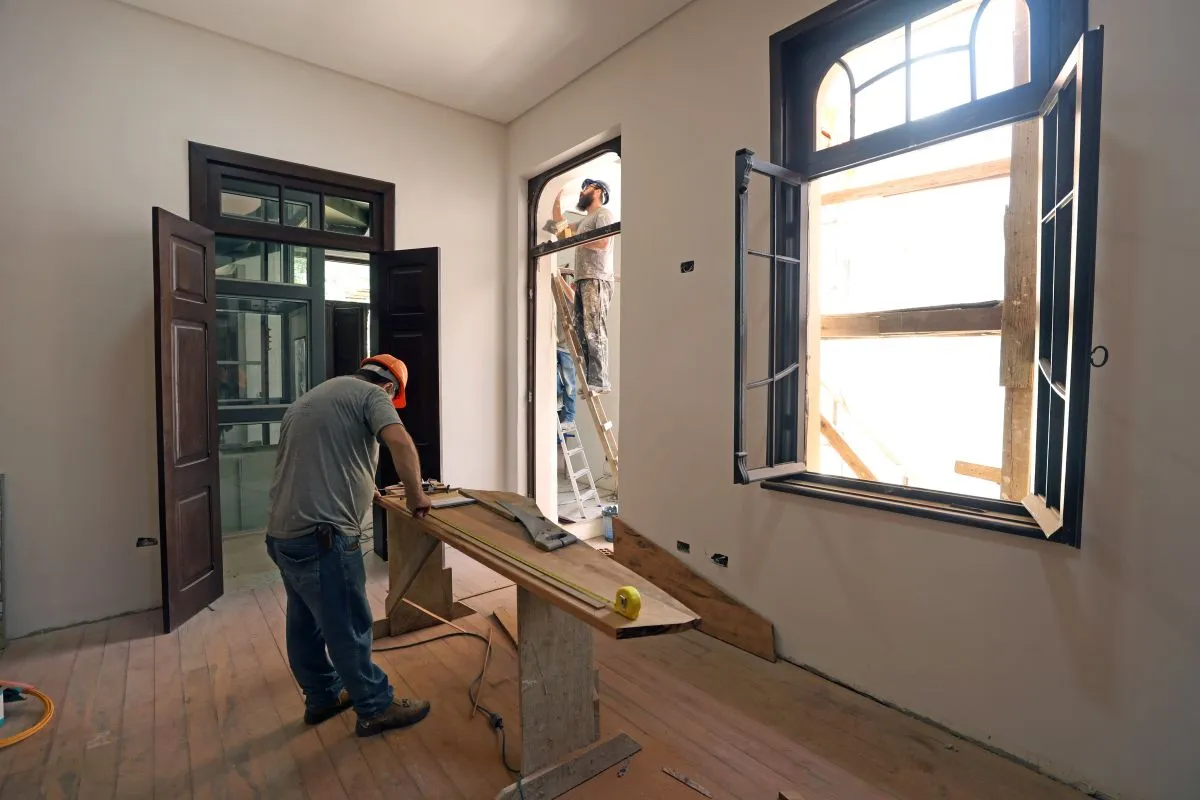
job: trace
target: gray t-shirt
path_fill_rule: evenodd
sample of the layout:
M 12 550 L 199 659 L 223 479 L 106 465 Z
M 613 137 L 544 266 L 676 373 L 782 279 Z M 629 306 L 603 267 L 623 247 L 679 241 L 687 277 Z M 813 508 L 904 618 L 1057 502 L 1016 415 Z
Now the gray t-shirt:
M 614 280 L 613 254 L 613 240 L 611 237 L 603 241 L 607 246 L 603 251 L 581 246 L 576 248 L 575 253 L 574 275 L 576 280 L 587 279 Z M 576 235 L 586 233 L 596 229 L 605 227 L 615 222 L 613 212 L 602 206 L 592 212 L 579 223 L 575 231 Z
M 283 418 L 273 482 L 270 491 L 269 535 L 278 538 L 295 538 L 311 533 L 319 523 L 329 523 L 345 535 L 361 535 L 361 525 L 373 502 L 375 473 L 378 460 L 378 435 L 386 425 L 399 423 L 399 417 L 390 399 L 380 388 L 356 377 L 346 376 L 327 380 L 306 393 L 289 407 Z

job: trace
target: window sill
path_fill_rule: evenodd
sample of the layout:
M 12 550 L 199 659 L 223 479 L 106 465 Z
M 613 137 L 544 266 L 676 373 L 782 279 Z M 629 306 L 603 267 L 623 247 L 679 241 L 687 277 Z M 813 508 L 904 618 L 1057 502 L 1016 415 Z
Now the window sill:
M 1060 542 L 1058 536 L 1047 538 L 1037 523 L 1021 503 L 1017 503 L 866 481 L 806 473 L 785 478 L 765 481 L 761 485 L 766 490 L 843 503 L 997 532 L 1017 535 L 1043 541 Z

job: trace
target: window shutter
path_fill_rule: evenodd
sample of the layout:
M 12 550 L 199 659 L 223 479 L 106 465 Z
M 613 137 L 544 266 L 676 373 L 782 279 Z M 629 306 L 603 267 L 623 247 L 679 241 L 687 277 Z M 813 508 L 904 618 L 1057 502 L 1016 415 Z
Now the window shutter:
M 808 182 L 800 175 L 772 163 L 757 160 L 751 150 L 738 150 L 735 159 L 735 380 L 734 481 L 744 484 L 803 472 L 807 422 L 806 385 L 808 298 L 807 230 L 808 220 Z M 770 245 L 766 252 L 752 247 L 749 226 L 749 198 L 752 174 L 767 176 L 770 187 Z M 748 295 L 748 280 L 755 270 L 767 270 L 766 319 L 756 318 L 754 324 L 767 330 L 766 342 L 750 342 L 749 329 L 751 310 Z M 766 365 L 765 375 L 750 374 L 750 363 Z
M 1097 224 L 1103 28 L 1084 33 L 1048 94 L 1042 109 L 1041 159 L 1042 169 L 1039 240 L 1038 313 L 1036 336 L 1036 423 L 1035 458 L 1032 492 L 1023 502 L 1047 535 L 1079 547 L 1091 362 Z

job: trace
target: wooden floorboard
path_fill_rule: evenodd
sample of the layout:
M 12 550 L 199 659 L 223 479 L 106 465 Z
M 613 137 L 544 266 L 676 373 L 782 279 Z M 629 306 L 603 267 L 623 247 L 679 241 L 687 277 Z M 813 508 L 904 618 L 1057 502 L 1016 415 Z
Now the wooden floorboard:
M 433 702 L 429 719 L 411 729 L 365 740 L 354 736 L 352 710 L 314 728 L 303 723 L 303 699 L 286 663 L 285 594 L 278 582 L 261 581 L 254 588 L 228 595 L 168 636 L 159 635 L 159 614 L 140 614 L 17 640 L 0 655 L 0 677 L 34 684 L 52 695 L 59 707 L 54 723 L 28 741 L 0 750 L 0 797 L 7 798 L 311 798 L 315 800 L 374 798 L 487 799 L 513 780 L 500 761 L 499 739 L 482 711 L 473 718 L 466 690 L 481 668 L 484 642 L 461 636 L 376 655 L 399 695 L 417 695 Z M 695 800 L 702 796 L 662 771 L 668 767 L 705 788 L 715 800 L 770 800 L 786 789 L 798 789 L 807 800 L 1008 800 L 1081 800 L 1084 795 L 964 741 L 786 663 L 769 664 L 698 632 L 622 642 L 597 637 L 603 733 L 626 732 L 643 746 L 625 768 L 614 767 L 565 795 L 570 800 Z M 489 615 L 499 606 L 516 607 L 515 587 L 456 557 L 454 593 L 478 613 L 457 621 L 469 631 L 492 636 L 493 656 L 482 684 L 482 705 L 503 717 L 510 761 L 519 766 L 518 670 L 514 645 Z M 378 614 L 386 598 L 387 566 L 368 553 L 369 599 Z M 10 707 L 7 736 L 37 718 L 36 700 Z M 444 625 L 376 645 L 419 642 L 449 631 Z

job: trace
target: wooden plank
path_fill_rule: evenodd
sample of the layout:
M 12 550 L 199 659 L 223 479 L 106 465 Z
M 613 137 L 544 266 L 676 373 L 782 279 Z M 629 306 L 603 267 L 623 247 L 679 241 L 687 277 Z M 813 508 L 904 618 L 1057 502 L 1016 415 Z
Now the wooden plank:
M 180 667 L 185 718 L 185 737 L 187 744 L 187 761 L 190 768 L 192 795 L 196 800 L 225 797 L 225 773 L 228 768 L 221 743 L 219 726 L 205 646 L 210 627 L 215 623 L 213 611 L 204 610 L 180 627 L 178 631 L 180 646 Z
M 444 564 L 444 548 L 439 540 L 425 532 L 420 524 L 407 514 L 389 513 L 387 518 L 388 552 L 403 554 L 403 557 L 389 558 L 389 585 L 386 607 L 389 635 L 397 635 L 438 624 L 436 620 L 401 600 L 407 599 L 444 618 L 449 618 L 453 611 L 453 580 L 451 572 Z
M 664 767 L 663 772 L 679 782 L 705 797 L 711 799 L 713 796 L 711 792 L 685 775 L 669 767 Z
M 1005 309 L 1001 335 L 1001 385 L 1005 387 L 1004 423 L 1002 441 L 1000 494 L 1002 499 L 1020 501 L 1031 488 L 1032 432 L 1034 411 L 1033 364 L 1037 313 L 1036 294 L 1040 175 L 1040 120 L 1031 120 L 1014 125 L 1012 129 L 1012 170 L 1009 201 L 1005 218 Z M 1018 84 L 1029 80 L 1030 31 L 1027 10 L 1017 6 L 1014 34 L 1014 75 Z
M 57 723 L 41 735 L 52 738 L 40 795 L 46 798 L 72 798 L 77 795 L 84 753 L 83 743 L 96 693 L 97 684 L 109 627 L 109 622 L 98 622 L 83 626 L 84 633 L 78 649 L 66 692 L 57 702 Z
M 983 480 L 998 484 L 1001 484 L 1001 468 L 961 461 L 955 461 L 955 472 L 958 474 Z
M 800 792 L 792 790 L 781 791 L 777 800 L 805 800 L 804 796 Z
M 996 335 L 1001 333 L 1003 310 L 1003 303 L 997 302 L 968 305 L 906 309 L 867 313 L 823 316 L 821 322 L 821 335 L 823 339 L 844 339 L 904 336 Z
M 107 800 L 115 795 L 118 773 L 118 756 L 122 746 L 123 712 L 131 640 L 152 636 L 156 620 L 161 616 L 156 611 L 121 618 L 111 623 L 109 636 L 104 648 L 96 690 L 97 696 L 91 710 L 78 796 L 82 800 Z
M 119 797 L 153 797 L 153 784 L 155 681 L 155 648 L 154 635 L 157 630 L 131 642 L 129 648 L 117 780 L 115 794 Z
M 1010 172 L 1010 159 L 1004 158 L 978 164 L 968 165 L 916 176 L 895 179 L 879 183 L 829 192 L 821 197 L 821 205 L 826 206 L 874 197 L 885 197 L 1005 177 Z
M 418 521 L 426 531 L 612 638 L 632 638 L 679 632 L 695 627 L 699 621 L 696 614 L 651 582 L 583 543 L 548 552 L 540 550 L 529 540 L 525 529 L 517 523 L 506 520 L 479 505 L 434 511 Z M 560 576 L 598 596 L 615 598 L 617 589 L 632 585 L 641 595 L 641 613 L 636 621 L 623 617 L 609 606 L 597 608 L 574 597 L 538 570 Z M 386 496 L 376 502 L 388 510 L 408 514 L 400 499 Z M 489 493 L 495 499 L 516 503 L 529 503 L 528 499 L 512 493 Z M 523 563 L 518 563 L 498 553 L 493 547 L 499 547 L 519 556 Z M 472 540 L 462 534 L 465 529 L 484 543 Z
M 825 416 L 821 414 L 820 423 L 821 432 L 831 446 L 851 469 L 859 479 L 873 481 L 877 480 L 876 476 L 846 441 L 835 427 Z
M 421 572 L 428 566 L 439 572 L 443 568 L 441 542 L 415 527 L 410 516 L 395 516 L 395 524 L 399 528 L 393 528 L 392 519 L 388 523 L 389 553 L 395 547 L 407 556 L 403 559 L 389 560 L 390 573 L 389 580 L 389 591 L 384 613 L 390 617 Z
M 642 747 L 624 732 L 614 737 L 594 744 L 570 756 L 563 762 L 548 767 L 524 778 L 520 789 L 515 783 L 496 794 L 496 800 L 510 800 L 519 796 L 527 800 L 552 800 L 575 788 L 640 751 Z
M 181 668 L 181 646 L 177 630 L 158 636 L 154 641 L 154 775 L 155 795 L 165 797 L 183 797 L 191 792 L 190 769 L 184 701 L 184 689 Z M 201 609 L 200 614 L 210 614 L 206 609 Z
M 679 559 L 635 531 L 617 516 L 614 520 L 614 550 L 613 559 L 665 590 L 701 615 L 699 626 L 700 631 L 769 661 L 776 661 L 773 625 L 768 621 L 704 578 L 696 574 Z
M 532 775 L 559 761 L 573 751 L 591 745 L 599 736 L 599 716 L 597 703 L 593 637 L 590 629 L 580 621 L 526 589 L 518 588 L 518 614 L 520 697 L 522 728 L 522 775 Z
M 515 611 L 511 607 L 503 606 L 496 609 L 493 614 L 500 625 L 506 632 L 512 640 L 515 645 L 518 641 L 518 624 Z

